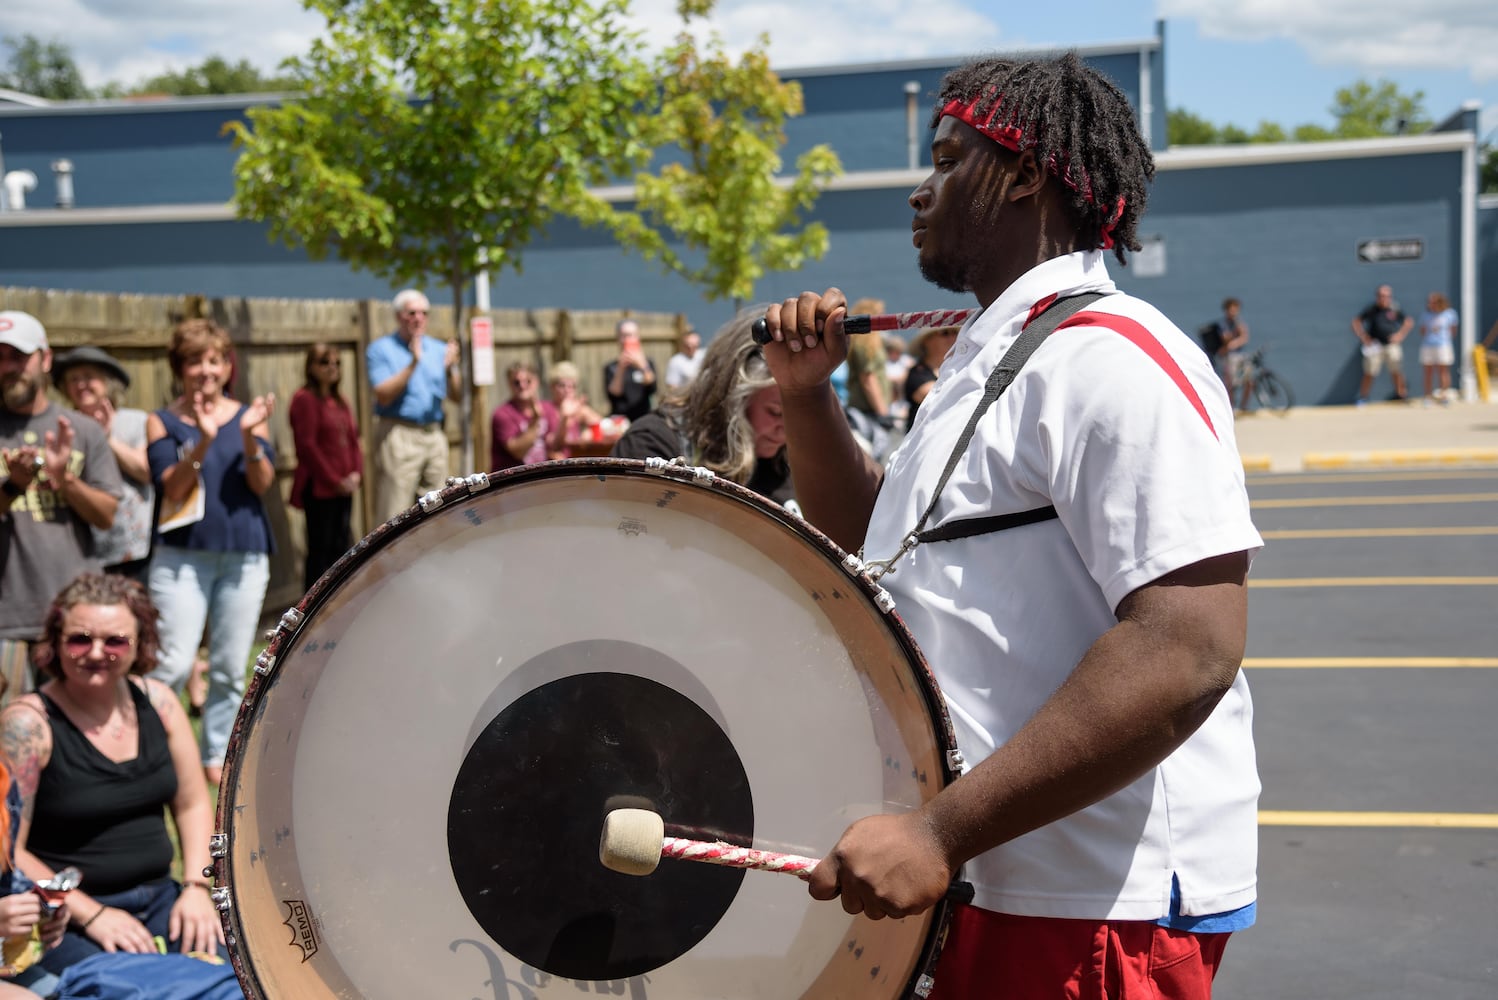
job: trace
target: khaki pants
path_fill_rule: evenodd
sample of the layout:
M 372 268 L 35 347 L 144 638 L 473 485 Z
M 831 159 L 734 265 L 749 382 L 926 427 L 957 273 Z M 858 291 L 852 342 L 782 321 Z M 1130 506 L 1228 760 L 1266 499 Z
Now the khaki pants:
M 448 473 L 448 442 L 441 425 L 423 429 L 384 417 L 378 418 L 373 442 L 376 472 L 374 517 L 376 524 L 384 523 L 411 506 L 419 496 L 445 486 Z

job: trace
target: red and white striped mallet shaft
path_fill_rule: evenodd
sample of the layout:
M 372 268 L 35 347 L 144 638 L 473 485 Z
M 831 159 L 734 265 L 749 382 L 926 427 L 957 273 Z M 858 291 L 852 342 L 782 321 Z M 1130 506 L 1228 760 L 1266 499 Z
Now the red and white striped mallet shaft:
M 954 309 L 950 310 L 933 310 L 884 314 L 852 314 L 843 316 L 842 328 L 845 333 L 852 334 L 921 328 L 933 328 L 962 325 L 978 310 L 972 309 Z M 762 318 L 755 321 L 752 327 L 752 335 L 755 342 L 762 345 L 771 342 L 766 321 Z
M 600 859 L 605 867 L 624 874 L 644 876 L 653 873 L 662 857 L 694 861 L 728 867 L 744 868 L 793 874 L 804 880 L 821 860 L 783 853 L 742 847 L 721 842 L 712 842 L 665 836 L 663 817 L 651 810 L 628 808 L 612 810 L 605 818 L 599 849 Z
M 746 848 L 720 842 L 707 842 L 666 836 L 663 818 L 653 810 L 626 808 L 611 811 L 605 818 L 599 849 L 601 863 L 611 870 L 628 875 L 645 876 L 655 871 L 662 857 L 701 862 L 723 866 L 791 874 L 805 881 L 821 860 L 791 854 Z M 972 884 L 964 881 L 953 881 L 945 897 L 954 902 L 970 903 L 974 894 Z

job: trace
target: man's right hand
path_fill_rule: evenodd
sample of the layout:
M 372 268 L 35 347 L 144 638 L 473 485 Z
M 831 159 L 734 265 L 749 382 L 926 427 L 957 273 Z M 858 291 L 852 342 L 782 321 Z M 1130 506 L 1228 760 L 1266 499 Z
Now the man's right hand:
M 825 385 L 833 372 L 847 357 L 847 337 L 841 326 L 847 307 L 846 297 L 835 287 L 821 294 L 807 292 L 768 308 L 765 319 L 771 340 L 764 348 L 764 356 L 782 393 L 812 390 Z
M 422 352 L 422 343 L 425 337 L 421 335 L 417 335 L 412 337 L 408 346 L 412 357 L 412 363 L 413 367 L 419 365 Z

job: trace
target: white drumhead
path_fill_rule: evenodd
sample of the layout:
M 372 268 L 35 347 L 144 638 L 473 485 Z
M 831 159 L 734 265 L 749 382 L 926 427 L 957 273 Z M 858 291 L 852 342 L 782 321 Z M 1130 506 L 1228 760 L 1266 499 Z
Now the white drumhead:
M 230 756 L 224 820 L 235 945 L 249 987 L 269 997 L 575 997 L 576 981 L 510 952 L 474 914 L 471 901 L 508 892 L 510 874 L 486 886 L 484 859 L 450 857 L 459 772 L 472 799 L 492 773 L 531 767 L 511 740 L 478 754 L 497 717 L 550 689 L 589 689 L 604 675 L 678 694 L 727 738 L 747 780 L 755 846 L 820 857 L 859 816 L 914 808 L 941 789 L 942 763 L 920 670 L 912 667 L 909 642 L 841 571 L 830 548 L 734 495 L 641 473 L 559 471 L 511 482 L 448 506 L 373 546 L 282 646 L 274 676 L 252 688 Z M 617 978 L 615 993 L 646 998 L 897 996 L 909 982 L 929 942 L 931 917 L 877 923 L 847 916 L 836 903 L 817 903 L 795 878 L 750 871 L 730 894 L 731 904 L 684 953 Z M 589 790 L 572 815 L 529 815 L 524 779 L 503 776 L 512 802 L 499 804 L 506 821 L 558 832 L 597 829 L 609 805 Z M 589 718 L 558 710 L 543 745 L 606 755 L 609 736 L 593 733 Z M 690 769 L 691 746 L 674 746 L 648 717 L 634 719 L 651 749 Z M 596 852 L 574 858 L 579 872 L 554 871 L 573 897 L 599 864 Z M 569 897 L 556 903 L 596 916 L 588 901 Z M 685 822 L 692 803 L 675 802 L 668 821 Z M 506 856 L 506 873 L 528 861 Z

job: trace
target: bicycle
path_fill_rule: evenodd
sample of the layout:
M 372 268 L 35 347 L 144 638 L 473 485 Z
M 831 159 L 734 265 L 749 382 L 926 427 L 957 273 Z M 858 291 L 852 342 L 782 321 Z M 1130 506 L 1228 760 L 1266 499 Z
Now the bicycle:
M 1254 350 L 1246 362 L 1240 383 L 1246 382 L 1252 386 L 1252 395 L 1258 407 L 1282 414 L 1288 411 L 1294 404 L 1293 392 L 1284 380 L 1267 367 L 1264 360 L 1266 348 L 1261 347 Z

